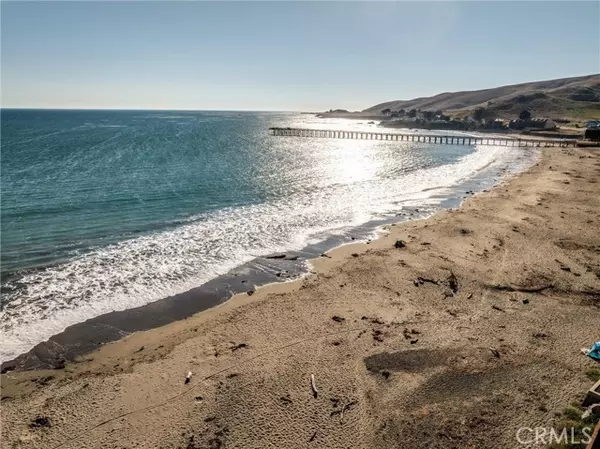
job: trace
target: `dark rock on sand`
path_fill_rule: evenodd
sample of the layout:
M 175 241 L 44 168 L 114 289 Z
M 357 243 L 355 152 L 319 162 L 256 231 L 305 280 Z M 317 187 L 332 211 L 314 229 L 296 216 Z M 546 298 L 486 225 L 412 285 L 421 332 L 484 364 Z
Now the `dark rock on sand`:
M 30 428 L 46 428 L 51 427 L 51 422 L 49 417 L 45 416 L 38 416 L 32 420 L 30 424 Z
M 399 249 L 404 248 L 406 247 L 406 243 L 402 240 L 397 240 L 395 243 L 395 248 Z

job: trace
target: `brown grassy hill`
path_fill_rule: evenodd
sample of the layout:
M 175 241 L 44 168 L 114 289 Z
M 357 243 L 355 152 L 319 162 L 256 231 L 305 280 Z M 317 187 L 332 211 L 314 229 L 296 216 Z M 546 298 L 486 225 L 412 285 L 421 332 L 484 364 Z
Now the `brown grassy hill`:
M 478 107 L 485 107 L 489 115 L 510 118 L 519 114 L 520 110 L 527 109 L 537 116 L 563 117 L 574 118 L 600 118 L 600 74 L 586 76 L 525 83 L 482 90 L 444 93 L 430 97 L 418 98 L 411 100 L 399 100 L 382 103 L 366 109 L 363 113 L 376 114 L 382 110 L 389 109 L 393 111 L 402 109 L 439 110 L 452 113 L 465 114 Z

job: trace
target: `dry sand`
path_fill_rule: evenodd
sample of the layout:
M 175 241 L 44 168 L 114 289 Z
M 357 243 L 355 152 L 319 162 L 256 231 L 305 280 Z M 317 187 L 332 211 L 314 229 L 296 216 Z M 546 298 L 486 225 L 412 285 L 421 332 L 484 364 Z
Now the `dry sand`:
M 187 319 L 113 343 L 62 370 L 13 373 L 2 375 L 2 447 L 71 448 L 419 448 L 519 448 L 514 436 L 518 427 L 553 426 L 556 414 L 591 386 L 583 372 L 596 364 L 579 351 L 600 338 L 600 155 L 597 150 L 545 149 L 541 159 L 531 170 L 465 202 L 460 209 L 440 213 L 429 219 L 387 227 L 384 237 L 372 243 L 343 246 L 314 262 L 314 272 L 301 281 L 264 287 L 251 296 L 240 294 L 223 305 Z M 395 249 L 396 239 L 402 239 L 407 246 Z M 188 371 L 194 372 L 189 384 L 183 382 Z M 310 389 L 313 374 L 317 393 Z

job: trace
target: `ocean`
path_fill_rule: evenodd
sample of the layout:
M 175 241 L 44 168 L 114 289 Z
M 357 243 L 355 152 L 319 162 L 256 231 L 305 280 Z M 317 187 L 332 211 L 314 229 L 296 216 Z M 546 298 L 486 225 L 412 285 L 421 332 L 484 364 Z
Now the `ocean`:
M 336 235 L 349 235 L 356 226 L 395 216 L 405 207 L 418 207 L 425 215 L 438 209 L 447 191 L 487 170 L 497 181 L 499 172 L 510 173 L 523 169 L 534 160 L 533 153 L 506 147 L 455 145 L 433 145 L 424 143 L 276 137 L 268 135 L 269 126 L 379 130 L 372 122 L 317 118 L 310 114 L 250 112 L 7 110 L 1 110 L 1 326 L 3 337 L 0 360 L 9 360 L 71 325 L 111 311 L 137 307 L 198 286 L 257 257 L 276 252 L 297 250 Z

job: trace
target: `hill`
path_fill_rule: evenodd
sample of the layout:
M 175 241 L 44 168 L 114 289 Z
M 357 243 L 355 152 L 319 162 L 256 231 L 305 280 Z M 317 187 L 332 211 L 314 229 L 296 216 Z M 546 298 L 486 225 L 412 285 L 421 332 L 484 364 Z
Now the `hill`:
M 531 82 L 473 91 L 451 92 L 409 100 L 398 100 L 381 103 L 359 112 L 350 113 L 342 110 L 330 111 L 319 115 L 323 117 L 371 118 L 380 118 L 384 117 L 381 111 L 387 109 L 394 111 L 415 109 L 425 111 L 440 111 L 455 116 L 468 116 L 470 112 L 479 107 L 485 108 L 485 117 L 516 118 L 523 109 L 529 110 L 534 116 L 542 116 L 554 118 L 567 118 L 573 120 L 600 119 L 600 74 L 586 76 Z
M 410 100 L 398 100 L 381 103 L 364 110 L 363 113 L 376 114 L 387 108 L 393 111 L 414 109 L 421 110 L 440 110 L 458 115 L 465 114 L 478 107 L 484 107 L 489 115 L 506 118 L 516 117 L 522 109 L 528 109 L 536 116 L 564 117 L 573 118 L 600 118 L 600 74 L 586 76 L 517 84 L 482 90 L 444 93 L 429 97 L 418 98 Z

